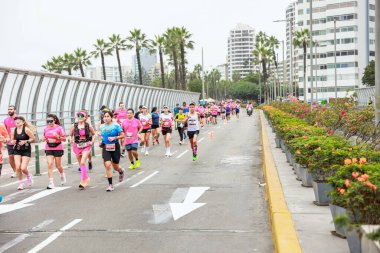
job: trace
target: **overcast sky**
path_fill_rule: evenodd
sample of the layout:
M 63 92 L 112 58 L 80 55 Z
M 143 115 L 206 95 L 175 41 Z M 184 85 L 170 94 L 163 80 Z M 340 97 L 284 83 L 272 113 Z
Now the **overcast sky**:
M 209 68 L 225 62 L 227 51 L 227 39 L 229 30 L 235 27 L 238 22 L 249 24 L 258 31 L 262 30 L 270 35 L 274 35 L 280 40 L 285 39 L 285 23 L 272 23 L 273 20 L 285 18 L 285 10 L 291 0 L 193 0 L 189 1 L 175 0 L 81 0 L 0 0 L 0 66 L 39 70 L 41 65 L 47 61 L 50 57 L 72 51 L 79 47 L 90 51 L 97 38 L 107 38 L 114 33 L 119 34 L 126 37 L 132 28 L 139 28 L 150 37 L 164 32 L 168 27 L 177 26 L 185 26 L 193 35 L 192 39 L 196 42 L 195 49 L 188 54 L 188 59 L 191 67 L 196 64 L 201 62 L 201 48 L 204 48 L 205 67 Z M 122 56 L 122 65 L 131 65 L 131 58 L 132 52 L 125 52 Z M 106 57 L 106 65 L 116 65 L 115 57 Z M 93 60 L 93 65 L 100 66 L 100 60 Z

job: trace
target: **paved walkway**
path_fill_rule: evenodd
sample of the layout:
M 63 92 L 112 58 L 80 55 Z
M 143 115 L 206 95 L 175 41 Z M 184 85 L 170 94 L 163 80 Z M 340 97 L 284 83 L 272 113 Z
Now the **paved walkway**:
M 321 207 L 313 204 L 314 196 L 313 188 L 306 188 L 301 186 L 301 182 L 297 181 L 291 166 L 286 161 L 286 157 L 282 150 L 276 147 L 275 142 L 275 135 L 269 125 L 265 117 L 263 117 L 267 132 L 269 137 L 273 155 L 283 189 L 288 208 L 292 216 L 301 246 L 304 253 L 348 253 L 349 251 L 346 240 L 333 236 L 330 231 L 335 230 L 332 222 L 332 218 L 329 207 Z

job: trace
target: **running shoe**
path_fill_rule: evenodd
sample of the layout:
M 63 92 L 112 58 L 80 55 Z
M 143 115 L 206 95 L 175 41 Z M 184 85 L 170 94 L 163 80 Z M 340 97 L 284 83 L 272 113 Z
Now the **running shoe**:
M 17 189 L 18 190 L 24 190 L 24 183 L 20 183 Z
M 181 142 L 180 140 L 179 145 L 182 145 L 182 141 Z
M 79 188 L 81 189 L 85 189 L 88 185 L 89 184 L 90 178 L 85 179 L 87 180 L 82 180 L 80 183 Z
M 197 161 L 198 159 L 196 154 L 194 157 L 193 155 L 193 161 Z
M 81 168 L 78 168 L 78 172 L 81 172 Z
M 93 168 L 92 163 L 92 161 L 91 163 L 89 160 L 88 165 L 89 170 L 92 170 L 92 166 Z
M 137 168 L 139 168 L 141 166 L 140 161 L 141 160 L 136 160 L 134 167 Z
M 110 192 L 114 190 L 114 186 L 110 184 L 106 190 L 108 192 Z
M 124 173 L 125 171 L 122 167 L 121 171 L 122 170 L 119 174 L 119 182 L 122 182 L 124 179 Z
M 156 139 L 157 145 L 159 145 L 159 139 Z
M 60 177 L 61 179 L 61 184 L 62 186 L 66 184 L 66 178 L 65 173 L 62 173 Z
M 149 154 L 148 150 L 145 151 L 145 156 L 148 156 Z
M 123 150 L 121 154 L 122 157 L 125 157 L 125 150 Z
M 47 189 L 54 189 L 55 185 L 54 187 L 54 182 L 52 181 L 50 181 L 47 187 Z
M 16 178 L 17 177 L 17 173 L 15 172 L 11 174 L 11 178 Z
M 141 150 L 141 153 L 145 153 L 146 150 L 144 146 Z
M 28 185 L 31 186 L 33 185 L 33 178 L 31 174 L 28 176 L 27 177 Z
M 134 170 L 136 168 L 134 164 L 131 164 L 128 169 L 130 170 Z M 136 163 L 137 163 L 137 162 L 136 161 Z

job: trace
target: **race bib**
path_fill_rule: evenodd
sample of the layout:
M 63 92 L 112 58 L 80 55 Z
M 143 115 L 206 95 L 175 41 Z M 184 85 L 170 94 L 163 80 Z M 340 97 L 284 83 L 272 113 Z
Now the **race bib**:
M 79 142 L 78 144 L 77 142 L 77 147 L 80 148 L 84 148 L 88 147 L 88 142 Z
M 164 122 L 165 127 L 166 126 L 169 126 L 169 122 Z
M 181 129 L 183 126 L 182 122 L 179 126 Z
M 133 137 L 133 133 L 130 132 L 126 132 L 126 138 L 132 139 L 131 138 Z
M 15 128 L 16 127 L 14 127 L 10 129 L 11 133 L 14 132 Z
M 142 123 L 143 127 L 144 126 L 148 123 L 144 121 Z
M 119 119 L 120 123 L 123 123 L 125 119 Z
M 111 152 L 116 150 L 116 145 L 114 144 L 106 144 L 105 147 L 106 151 L 110 151 Z
M 47 143 L 56 143 L 56 139 L 52 139 L 50 137 L 47 141 L 49 142 Z

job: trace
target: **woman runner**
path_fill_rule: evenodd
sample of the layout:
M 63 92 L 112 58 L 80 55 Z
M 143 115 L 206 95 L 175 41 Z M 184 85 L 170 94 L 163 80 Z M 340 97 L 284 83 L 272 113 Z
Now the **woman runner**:
M 144 106 L 142 108 L 142 112 L 143 113 L 139 114 L 139 119 L 143 127 L 143 129 L 141 132 L 141 142 L 143 146 L 142 147 L 141 151 L 144 155 L 144 152 L 146 156 L 149 155 L 148 149 L 149 147 L 149 138 L 151 131 L 152 120 L 152 116 L 147 112 L 147 108 L 148 107 Z
M 186 114 L 183 113 L 183 109 L 181 107 L 179 110 L 179 113 L 175 115 L 176 125 L 177 123 L 177 129 L 180 137 L 180 141 L 179 144 L 182 145 L 183 143 L 183 139 L 185 124 L 185 120 Z
M 116 118 L 117 122 L 120 126 L 122 125 L 123 121 L 127 119 L 127 110 L 126 110 L 123 102 L 120 102 L 119 104 L 119 108 L 115 110 L 114 117 Z M 120 140 L 122 149 L 121 155 L 123 157 L 125 157 L 125 147 L 124 138 Z
M 191 147 L 193 154 L 193 161 L 197 161 L 197 153 L 198 149 L 197 142 L 197 138 L 199 134 L 199 124 L 203 125 L 200 122 L 200 115 L 196 112 L 195 111 L 195 105 L 194 103 L 190 103 L 189 112 L 186 117 L 186 122 L 188 122 L 188 134 L 187 132 L 190 141 Z
M 66 140 L 64 129 L 60 126 L 60 122 L 57 116 L 53 114 L 48 114 L 46 121 L 48 125 L 44 129 L 43 141 L 46 141 L 45 149 L 45 153 L 47 158 L 48 168 L 48 177 L 49 181 L 47 189 L 54 189 L 54 173 L 53 171 L 54 163 L 60 174 L 61 184 L 63 186 L 66 182 L 66 177 L 63 171 L 62 162 L 62 157 L 64 153 L 62 142 L 65 142 Z
M 163 136 L 164 136 L 165 144 L 166 151 L 165 156 L 168 157 L 172 156 L 170 149 L 170 139 L 172 131 L 173 119 L 173 115 L 170 113 L 169 112 L 168 106 L 164 106 L 164 111 L 160 116 L 161 127 Z
M 112 112 L 106 112 L 103 116 L 104 124 L 101 125 L 99 131 L 100 131 L 102 147 L 102 155 L 109 185 L 106 190 L 108 192 L 113 191 L 114 189 L 112 178 L 112 168 L 119 172 L 119 182 L 122 182 L 124 178 L 124 170 L 119 165 L 121 155 L 120 150 L 120 145 L 119 140 L 124 139 L 124 133 L 120 125 L 113 121 L 114 116 Z
M 151 125 L 152 133 L 152 142 L 154 146 L 156 142 L 158 145 L 159 143 L 159 135 L 160 137 L 159 129 L 160 125 L 159 124 L 159 115 L 157 111 L 157 107 L 153 107 L 152 112 L 152 127 Z
M 200 115 L 201 120 L 203 126 L 204 125 L 205 123 L 205 114 L 206 110 L 200 103 L 196 109 L 196 113 L 197 111 Z M 202 129 L 203 127 L 202 125 Z
M 96 134 L 92 126 L 86 122 L 87 113 L 82 111 L 81 111 L 76 114 L 77 118 L 77 122 L 71 125 L 70 130 L 69 136 L 70 140 L 70 143 L 73 143 L 73 150 L 76 156 L 77 160 L 80 165 L 81 173 L 81 181 L 79 187 L 81 189 L 85 189 L 88 185 L 90 179 L 87 175 L 87 171 L 86 162 L 88 158 L 91 151 L 91 147 L 94 143 L 95 138 Z
M 14 153 L 14 157 L 16 169 L 18 175 L 19 183 L 18 190 L 23 190 L 24 188 L 23 175 L 22 177 L 23 172 L 26 175 L 29 187 L 33 185 L 33 179 L 27 168 L 31 157 L 31 147 L 30 143 L 34 142 L 35 138 L 34 133 L 34 127 L 29 123 L 21 116 L 17 116 L 15 119 L 16 127 L 11 134 L 11 142 L 13 146 Z
M 129 169 L 132 170 L 136 168 L 140 167 L 140 163 L 138 153 L 137 151 L 138 147 L 138 137 L 139 133 L 142 129 L 142 125 L 140 121 L 134 118 L 134 110 L 130 108 L 128 110 L 128 119 L 123 122 L 122 127 L 125 137 L 126 151 L 127 149 L 129 159 L 131 163 Z

